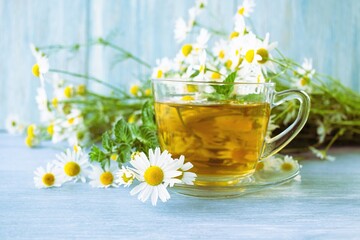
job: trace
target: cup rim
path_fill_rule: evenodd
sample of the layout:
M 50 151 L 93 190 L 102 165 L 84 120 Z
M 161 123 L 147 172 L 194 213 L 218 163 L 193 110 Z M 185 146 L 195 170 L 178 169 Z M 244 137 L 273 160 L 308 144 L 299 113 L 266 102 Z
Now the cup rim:
M 190 81 L 182 79 L 176 78 L 153 78 L 151 79 L 152 83 L 158 82 L 167 83 L 177 83 L 196 84 L 200 84 L 223 85 L 256 85 L 271 86 L 275 86 L 275 83 L 273 82 L 263 82 L 259 83 L 255 82 L 245 82 L 247 81 L 241 82 L 235 82 L 231 83 L 212 81 L 200 81 L 196 80 Z

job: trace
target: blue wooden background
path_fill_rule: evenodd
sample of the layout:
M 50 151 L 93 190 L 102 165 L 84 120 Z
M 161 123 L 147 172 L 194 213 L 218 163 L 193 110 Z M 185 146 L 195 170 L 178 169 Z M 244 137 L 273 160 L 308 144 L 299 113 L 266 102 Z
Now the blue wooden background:
M 156 59 L 165 56 L 173 57 L 179 46 L 173 39 L 173 29 L 175 20 L 179 17 L 187 15 L 187 11 L 195 2 L 191 0 L 182 1 L 160 0 L 53 0 L 0 0 L 0 129 L 8 113 L 16 113 L 28 121 L 36 121 L 38 117 L 35 99 L 36 89 L 39 85 L 39 81 L 30 74 L 34 60 L 29 49 L 29 42 L 39 45 L 84 43 L 100 36 L 115 36 L 113 41 L 154 65 Z M 271 39 L 279 42 L 279 47 L 286 55 L 300 62 L 305 57 L 312 57 L 317 70 L 341 79 L 343 83 L 356 91 L 360 91 L 360 59 L 359 35 L 360 27 L 360 1 L 356 0 L 339 1 L 333 0 L 256 0 L 257 5 L 251 21 L 258 34 L 271 33 Z M 125 62 L 112 68 L 112 62 L 116 56 L 113 51 L 99 47 L 82 49 L 76 56 L 64 53 L 50 57 L 50 64 L 54 68 L 90 74 L 118 85 L 126 87 L 128 83 L 147 73 L 147 69 L 131 61 Z M 209 10 L 219 17 L 203 16 L 199 19 L 207 25 L 231 29 L 232 17 L 242 0 L 209 0 Z

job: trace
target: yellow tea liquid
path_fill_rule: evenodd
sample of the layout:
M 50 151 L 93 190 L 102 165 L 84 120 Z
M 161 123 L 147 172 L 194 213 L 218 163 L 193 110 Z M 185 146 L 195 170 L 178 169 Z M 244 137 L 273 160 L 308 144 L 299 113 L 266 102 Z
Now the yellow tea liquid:
M 186 161 L 190 161 L 194 166 L 193 171 L 200 177 L 206 177 L 220 179 L 240 178 L 252 174 L 255 170 L 256 165 L 260 156 L 268 123 L 270 111 L 270 107 L 268 103 L 245 104 L 210 104 L 206 105 L 178 103 L 165 103 L 155 102 L 156 119 L 158 130 L 158 135 L 161 147 L 169 151 L 174 157 L 185 156 Z

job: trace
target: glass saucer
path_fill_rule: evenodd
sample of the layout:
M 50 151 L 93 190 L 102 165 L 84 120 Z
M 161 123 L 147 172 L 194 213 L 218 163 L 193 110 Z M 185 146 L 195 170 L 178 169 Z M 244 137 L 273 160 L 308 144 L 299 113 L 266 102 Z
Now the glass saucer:
M 257 171 L 251 176 L 243 179 L 238 183 L 234 185 L 228 186 L 206 186 L 188 185 L 180 184 L 176 185 L 172 188 L 175 192 L 180 194 L 194 197 L 205 198 L 226 198 L 237 197 L 242 195 L 259 191 L 283 184 L 292 180 L 299 175 L 300 171 L 300 166 L 297 162 L 293 170 L 289 171 L 265 171 L 263 170 Z

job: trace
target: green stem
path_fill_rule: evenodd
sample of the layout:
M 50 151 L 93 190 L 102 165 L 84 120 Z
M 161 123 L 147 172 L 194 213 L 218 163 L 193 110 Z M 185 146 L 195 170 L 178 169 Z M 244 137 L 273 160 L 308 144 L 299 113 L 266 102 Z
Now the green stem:
M 324 150 L 326 153 L 334 143 L 340 136 L 344 134 L 345 130 L 346 129 L 341 128 L 343 129 L 340 129 L 337 133 L 332 139 L 329 143 Z
M 54 69 L 50 69 L 49 72 L 53 72 L 58 73 L 69 75 L 74 77 L 86 79 L 91 80 L 98 83 L 103 85 L 117 92 L 122 94 L 127 97 L 129 97 L 129 95 L 124 91 L 118 88 L 117 88 L 110 84 L 94 77 L 86 75 L 75 73 L 63 70 Z
M 121 52 L 126 55 L 125 56 L 130 58 L 142 65 L 150 69 L 151 67 L 152 66 L 141 59 L 137 57 L 131 53 L 120 47 L 110 42 L 103 39 L 99 39 L 98 43 L 105 46 L 108 46 L 113 49 Z

